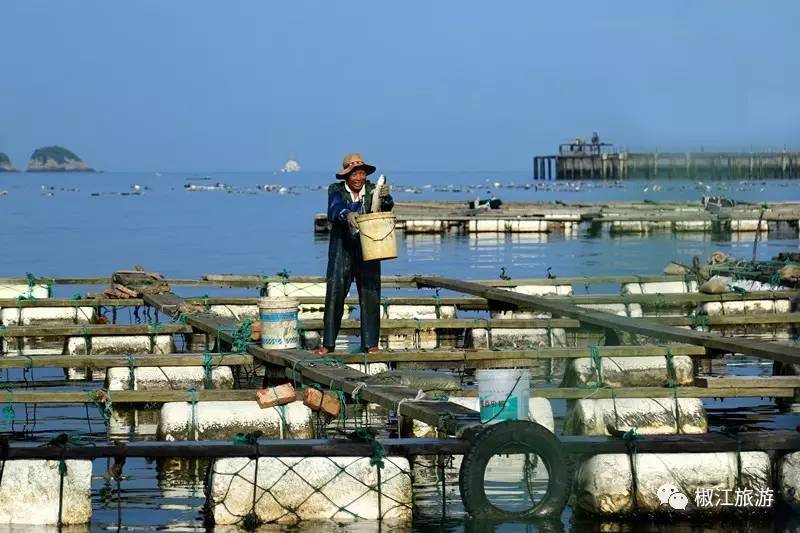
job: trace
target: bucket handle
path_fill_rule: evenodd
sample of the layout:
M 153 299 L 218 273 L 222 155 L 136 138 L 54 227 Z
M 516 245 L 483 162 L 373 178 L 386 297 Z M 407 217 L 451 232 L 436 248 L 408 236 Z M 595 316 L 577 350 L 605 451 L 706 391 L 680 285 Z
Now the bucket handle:
M 391 228 L 388 231 L 383 237 L 378 238 L 371 236 L 362 230 L 360 229 L 361 233 L 366 237 L 373 241 L 382 241 L 389 237 L 394 230 L 395 230 L 396 224 L 396 220 L 395 218 L 392 222 Z

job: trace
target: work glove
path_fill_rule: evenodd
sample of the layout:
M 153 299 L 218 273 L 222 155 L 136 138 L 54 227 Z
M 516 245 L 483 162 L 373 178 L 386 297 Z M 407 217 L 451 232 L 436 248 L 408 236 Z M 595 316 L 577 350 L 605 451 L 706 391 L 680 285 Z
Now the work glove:
M 390 187 L 388 184 L 384 184 L 379 187 L 378 194 L 379 198 L 385 198 L 389 196 L 390 194 Z
M 346 217 L 346 219 L 350 227 L 352 233 L 357 233 L 359 229 L 358 224 L 356 220 L 357 214 L 354 212 L 349 212 Z

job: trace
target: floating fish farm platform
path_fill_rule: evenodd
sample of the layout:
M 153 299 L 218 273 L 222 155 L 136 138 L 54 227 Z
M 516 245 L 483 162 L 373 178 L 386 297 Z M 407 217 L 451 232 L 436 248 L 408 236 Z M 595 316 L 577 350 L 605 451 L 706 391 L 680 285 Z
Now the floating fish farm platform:
M 2 523 L 82 525 L 93 520 L 92 459 L 108 458 L 109 501 L 120 500 L 127 458 L 144 457 L 158 460 L 160 483 L 202 483 L 206 523 L 251 528 L 263 523 L 364 522 L 405 527 L 429 510 L 416 507 L 414 494 L 421 479 L 432 478 L 443 512 L 457 498 L 472 517 L 506 519 L 522 516 L 557 520 L 565 505 L 601 518 L 659 514 L 697 516 L 730 511 L 696 496 L 706 488 L 749 495 L 747 512 L 774 513 L 776 506 L 800 504 L 800 430 L 753 427 L 746 417 L 721 429 L 703 404 L 703 398 L 765 398 L 787 407 L 800 399 L 800 365 L 797 256 L 791 254 L 768 262 L 720 260 L 687 268 L 681 274 L 542 279 L 463 280 L 420 275 L 383 277 L 383 288 L 405 288 L 409 293 L 383 298 L 380 353 L 351 353 L 346 346 L 360 322 L 350 316 L 359 301 L 348 298 L 338 350 L 321 359 L 310 350 L 319 345 L 326 280 L 314 276 L 210 274 L 196 279 L 167 279 L 155 272 L 119 271 L 104 278 L 0 278 L 0 366 L 6 377 L 5 431 L 0 434 Z M 534 369 L 547 379 L 531 382 L 527 419 L 489 423 L 469 376 L 484 369 Z M 44 404 L 96 406 L 103 416 L 105 437 L 83 445 L 79 417 L 43 444 L 33 440 L 26 409 Z M 256 335 L 259 297 L 298 299 L 298 348 L 264 348 Z M 497 488 L 484 480 L 519 469 L 531 507 L 512 513 L 491 499 Z M 741 358 L 768 361 L 773 372 L 758 376 L 727 375 L 720 366 Z M 213 287 L 236 288 L 244 293 L 236 296 L 177 295 Z M 67 299 L 51 296 L 62 284 L 98 288 Z M 619 284 L 618 293 L 588 294 L 588 286 Z M 562 427 L 556 428 L 553 403 L 567 401 Z M 37 377 L 37 372 L 63 367 L 64 381 Z M 132 310 L 142 320 L 123 322 L 123 309 Z

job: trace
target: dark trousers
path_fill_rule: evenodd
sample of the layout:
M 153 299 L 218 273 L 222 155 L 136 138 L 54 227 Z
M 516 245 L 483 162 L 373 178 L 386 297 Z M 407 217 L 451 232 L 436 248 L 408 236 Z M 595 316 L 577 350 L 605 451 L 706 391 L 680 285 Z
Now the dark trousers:
M 378 345 L 380 330 L 380 261 L 362 261 L 360 253 L 349 253 L 345 252 L 334 258 L 329 258 L 325 304 L 323 346 L 333 350 L 340 329 L 345 299 L 353 281 L 355 279 L 359 297 L 361 346 L 364 350 Z

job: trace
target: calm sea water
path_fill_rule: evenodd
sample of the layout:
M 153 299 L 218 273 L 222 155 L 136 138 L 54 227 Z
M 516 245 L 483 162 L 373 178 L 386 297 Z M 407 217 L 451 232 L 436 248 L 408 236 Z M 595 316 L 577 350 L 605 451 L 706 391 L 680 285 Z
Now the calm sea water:
M 0 174 L 0 276 L 23 276 L 28 271 L 40 276 L 100 276 L 138 264 L 171 277 L 188 277 L 211 273 L 274 274 L 285 269 L 292 274 L 323 275 L 326 267 L 327 237 L 313 234 L 313 214 L 325 211 L 326 189 L 332 178 L 325 173 L 108 173 L 90 174 Z M 704 258 L 717 249 L 746 259 L 751 255 L 753 234 L 729 235 L 655 233 L 647 236 L 591 237 L 582 231 L 575 235 L 539 235 L 399 236 L 400 258 L 384 264 L 384 274 L 427 273 L 462 278 L 496 278 L 503 267 L 513 277 L 543 277 L 548 267 L 558 276 L 582 276 L 612 274 L 657 274 L 671 260 L 689 262 L 694 255 Z M 632 200 L 698 200 L 702 194 L 723 195 L 740 201 L 757 202 L 800 200 L 800 181 L 710 181 L 544 182 L 534 183 L 525 172 L 389 173 L 396 200 L 468 200 L 493 194 L 504 200 L 531 200 L 573 202 Z M 167 476 L 154 461 L 130 460 L 125 467 L 122 498 L 123 529 L 140 530 L 201 531 L 202 483 L 196 479 Z M 720 525 L 623 523 L 609 526 L 574 516 L 568 508 L 559 521 L 541 524 L 476 524 L 463 520 L 463 509 L 456 500 L 449 505 L 446 519 L 431 518 L 414 522 L 417 531 L 596 531 L 602 528 L 609 531 L 793 531 L 800 527 L 789 514 L 750 522 L 736 521 Z M 17 406 L 14 428 L 42 441 L 63 430 L 92 431 L 95 439 L 105 439 L 104 423 L 94 408 Z M 713 426 L 725 417 L 748 417 L 761 427 L 793 427 L 800 422 L 797 416 L 779 415 L 769 400 L 706 401 Z M 95 462 L 93 489 L 94 515 L 91 530 L 117 529 L 116 499 L 107 497 L 104 460 Z M 764 259 L 798 247 L 797 235 L 768 235 L 758 246 L 758 257 Z M 728 373 L 768 374 L 771 367 L 746 359 L 721 370 Z M 60 386 L 61 370 L 37 370 L 34 375 L 39 386 Z M 344 529 L 351 531 L 378 530 L 377 524 L 361 523 Z M 553 402 L 558 426 L 563 419 L 564 402 Z M 58 287 L 55 295 L 68 297 L 82 288 Z M 7 372 L 5 380 L 22 382 L 25 376 L 18 372 Z M 186 289 L 181 294 L 202 294 L 208 289 Z M 608 291 L 609 287 L 591 287 L 590 292 Z

